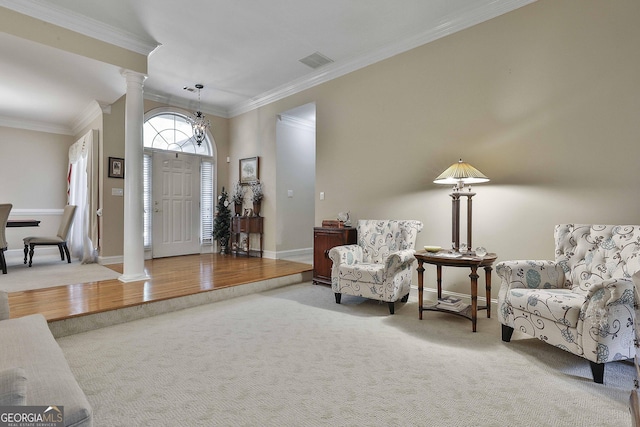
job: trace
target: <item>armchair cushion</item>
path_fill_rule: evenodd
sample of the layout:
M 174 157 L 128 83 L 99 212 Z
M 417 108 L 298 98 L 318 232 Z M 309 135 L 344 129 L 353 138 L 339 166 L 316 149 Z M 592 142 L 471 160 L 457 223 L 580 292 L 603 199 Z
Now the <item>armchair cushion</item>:
M 509 301 L 511 306 L 526 312 L 534 313 L 538 316 L 557 322 L 562 325 L 577 327 L 577 324 L 581 309 L 585 301 L 585 297 L 574 293 L 570 290 L 566 289 L 540 290 L 533 291 L 515 288 L 509 291 Z

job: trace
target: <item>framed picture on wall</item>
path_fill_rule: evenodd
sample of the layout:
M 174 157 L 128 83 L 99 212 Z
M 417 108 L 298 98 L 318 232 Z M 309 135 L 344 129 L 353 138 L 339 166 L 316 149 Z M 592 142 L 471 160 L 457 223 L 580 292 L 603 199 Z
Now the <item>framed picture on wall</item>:
M 259 157 L 252 157 L 250 158 L 240 159 L 239 164 L 239 171 L 240 183 L 243 185 L 249 185 L 259 180 Z
M 124 178 L 124 159 L 122 158 L 109 157 L 108 177 L 113 178 Z

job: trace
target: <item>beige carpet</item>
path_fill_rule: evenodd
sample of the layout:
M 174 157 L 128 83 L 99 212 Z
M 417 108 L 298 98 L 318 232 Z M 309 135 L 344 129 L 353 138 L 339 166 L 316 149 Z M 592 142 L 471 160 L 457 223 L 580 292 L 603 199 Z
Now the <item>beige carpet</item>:
M 428 312 L 418 321 L 416 297 L 412 295 L 408 303 L 399 305 L 391 317 L 386 305 L 345 295 L 341 305 L 335 304 L 330 288 L 303 283 L 125 323 L 57 339 L 93 408 L 95 426 L 545 426 L 630 426 L 627 403 L 633 384 L 633 366 L 625 361 L 608 365 L 603 386 L 592 382 L 588 361 L 516 332 L 511 343 L 502 343 L 497 320 L 480 317 L 477 333 L 472 333 L 470 321 L 449 314 Z
M 118 278 L 121 274 L 104 266 L 97 264 L 82 264 L 77 260 L 72 260 L 71 264 L 61 260 L 59 254 L 36 254 L 31 268 L 23 263 L 23 258 L 18 255 L 7 256 L 8 274 L 0 274 L 0 289 L 10 292 L 14 292 L 58 286 L 112 279 Z

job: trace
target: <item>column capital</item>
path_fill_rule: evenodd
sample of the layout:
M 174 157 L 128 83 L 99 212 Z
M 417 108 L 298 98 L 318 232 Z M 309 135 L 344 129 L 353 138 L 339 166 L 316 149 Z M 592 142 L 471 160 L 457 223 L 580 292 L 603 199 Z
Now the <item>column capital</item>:
M 122 70 L 121 71 L 121 75 L 126 79 L 127 83 L 139 84 L 142 85 L 146 79 L 148 75 L 131 70 L 125 69 L 124 69 Z

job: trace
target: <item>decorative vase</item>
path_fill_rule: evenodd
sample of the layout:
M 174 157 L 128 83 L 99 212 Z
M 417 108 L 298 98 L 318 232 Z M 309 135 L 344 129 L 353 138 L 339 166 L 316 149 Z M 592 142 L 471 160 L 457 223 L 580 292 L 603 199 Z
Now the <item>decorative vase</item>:
M 260 216 L 261 203 L 260 201 L 258 202 L 253 202 L 253 212 L 254 216 Z
M 240 203 L 235 203 L 235 215 L 238 216 L 242 215 L 242 204 Z

